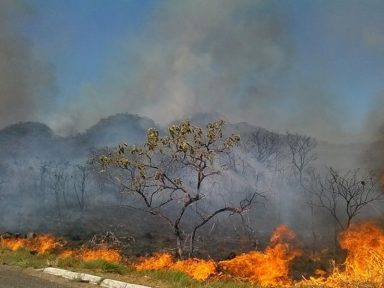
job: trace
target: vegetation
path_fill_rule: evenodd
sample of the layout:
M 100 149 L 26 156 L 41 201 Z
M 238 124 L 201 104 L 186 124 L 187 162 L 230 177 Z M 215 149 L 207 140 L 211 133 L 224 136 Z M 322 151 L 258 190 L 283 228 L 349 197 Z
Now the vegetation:
M 213 187 L 203 187 L 209 179 L 222 176 L 230 164 L 228 156 L 240 140 L 239 136 L 233 134 L 227 137 L 223 136 L 224 121 L 209 123 L 203 128 L 195 126 L 187 121 L 170 127 L 167 135 L 163 136 L 155 129 L 148 129 L 146 142 L 139 146 L 120 145 L 117 150 L 110 152 L 99 157 L 99 163 L 102 169 L 108 174 L 110 179 L 131 195 L 138 197 L 144 205 L 144 210 L 151 214 L 159 216 L 172 228 L 176 238 L 177 255 L 181 258 L 184 254 L 185 250 L 189 251 L 189 255 L 193 255 L 196 234 L 198 230 L 218 215 L 224 213 L 241 214 L 249 209 L 257 193 L 254 191 L 241 200 L 237 206 L 228 203 L 226 198 L 219 207 L 207 204 L 214 197 L 218 198 L 219 194 L 218 190 L 215 195 L 208 195 L 216 192 Z M 189 245 L 185 245 L 187 227 L 192 225 L 189 234 Z M 198 219 L 194 224 L 193 219 Z
M 329 168 L 328 174 L 324 177 L 318 176 L 313 180 L 314 186 L 313 192 L 318 199 L 318 205 L 325 210 L 332 216 L 339 228 L 343 231 L 349 228 L 353 219 L 357 217 L 368 204 L 382 199 L 384 195 L 379 189 L 377 177 L 371 173 L 364 175 L 358 170 L 350 170 L 343 174 L 333 168 Z
M 78 230 L 84 230 L 81 225 L 94 225 L 87 217 L 92 208 L 99 215 L 106 215 L 106 223 L 116 232 L 135 225 L 132 235 L 118 235 L 114 237 L 94 238 L 88 242 L 78 237 L 73 237 L 73 246 L 59 257 L 45 251 L 60 251 L 65 246 L 59 241 L 54 249 L 38 250 L 34 244 L 39 237 L 32 233 L 25 235 L 6 233 L 0 235 L 3 244 L 15 239 L 14 252 L 0 248 L 0 261 L 4 264 L 37 268 L 53 266 L 108 275 L 123 280 L 159 287 L 259 287 L 255 283 L 263 285 L 287 283 L 301 287 L 374 287 L 382 284 L 382 273 L 384 265 L 384 231 L 378 223 L 359 223 L 357 219 L 367 207 L 381 208 L 375 203 L 383 198 L 377 175 L 360 169 L 352 170 L 320 166 L 316 161 L 316 141 L 310 137 L 289 133 L 281 135 L 258 128 L 241 137 L 226 130 L 222 121 L 209 123 L 203 128 L 185 121 L 171 126 L 166 132 L 152 128 L 148 129 L 145 141 L 139 145 L 122 144 L 115 148 L 106 148 L 95 152 L 89 164 L 42 162 L 40 166 L 14 165 L 7 163 L 0 165 L 0 203 L 7 210 L 5 203 L 16 200 L 19 194 L 6 192 L 16 188 L 27 197 L 22 200 L 34 205 L 31 210 L 46 204 L 40 214 L 50 215 L 60 231 L 68 217 L 74 215 L 79 224 Z M 160 250 L 171 260 L 156 271 L 148 271 L 150 264 L 139 271 L 140 262 L 128 264 L 116 248 L 124 244 L 125 252 L 151 262 L 149 253 Z M 272 235 L 270 245 L 265 248 L 265 238 L 271 226 L 287 221 L 300 229 L 299 242 L 294 241 L 289 228 L 283 225 L 283 238 Z M 107 252 L 116 251 L 116 262 L 84 257 L 98 249 Z M 212 264 L 210 271 L 199 269 L 208 275 L 203 279 L 195 277 L 191 271 L 200 263 Z M 162 226 L 151 217 L 144 219 L 142 211 L 155 216 L 167 225 Z M 335 250 L 329 249 L 329 237 L 334 233 Z M 129 207 L 131 213 L 114 213 L 122 207 Z M 93 197 L 95 189 L 104 193 L 105 198 Z M 82 242 L 82 249 L 72 250 L 77 242 Z M 307 247 L 309 237 L 313 237 L 313 248 Z M 141 246 L 139 254 L 128 246 Z M 20 181 L 11 177 L 21 171 Z M 268 201 L 258 203 L 259 196 L 265 197 Z M 141 221 L 151 222 L 152 226 L 143 226 Z M 110 213 L 99 212 L 108 206 Z M 213 254 L 219 250 L 225 251 L 219 256 Z M 318 234 L 325 226 L 327 233 Z M 169 229 L 175 236 L 170 240 Z M 196 254 L 203 258 L 190 258 Z M 292 239 L 286 243 L 280 239 Z M 18 247 L 30 247 L 29 251 Z M 39 241 L 44 245 L 49 241 Z M 305 276 L 306 281 L 298 281 Z M 340 257 L 331 256 L 331 252 Z M 105 228 L 104 224 L 96 223 Z
M 101 260 L 85 261 L 73 258 L 67 258 L 59 259 L 53 254 L 46 253 L 44 254 L 31 254 L 27 249 L 20 249 L 16 251 L 0 248 L 0 260 L 3 265 L 13 265 L 23 267 L 44 268 L 51 265 L 70 270 L 75 271 L 95 274 L 105 278 L 107 277 L 118 280 L 161 288 L 174 288 L 185 287 L 208 288 L 259 288 L 259 285 L 249 283 L 238 280 L 220 279 L 214 279 L 202 282 L 192 279 L 184 273 L 175 271 L 160 270 L 156 271 L 137 271 L 132 267 Z

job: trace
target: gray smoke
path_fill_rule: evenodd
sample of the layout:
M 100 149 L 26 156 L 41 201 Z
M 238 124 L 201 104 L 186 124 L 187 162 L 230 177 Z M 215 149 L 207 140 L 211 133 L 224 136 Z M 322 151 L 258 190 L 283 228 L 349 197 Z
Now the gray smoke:
M 85 87 L 79 101 L 60 116 L 52 120 L 52 124 L 56 130 L 64 125 L 89 126 L 101 117 L 120 112 L 138 113 L 152 118 L 162 124 L 197 113 L 215 111 L 229 116 L 229 120 L 238 121 L 261 119 L 266 123 L 270 120 L 277 93 L 269 81 L 289 66 L 292 54 L 291 44 L 285 26 L 286 18 L 275 9 L 273 2 L 257 1 L 214 1 L 170 1 L 162 2 L 152 16 L 148 24 L 134 41 L 126 41 L 120 55 L 114 54 L 106 69 L 105 81 L 99 84 L 91 83 Z
M 50 126 L 57 131 L 65 133 L 89 127 L 99 119 L 118 112 L 138 113 L 149 117 L 162 124 L 198 113 L 218 112 L 232 122 L 245 121 L 260 126 L 282 132 L 287 129 L 307 134 L 331 141 L 339 141 L 351 136 L 344 130 L 342 117 L 347 117 L 348 113 L 342 103 L 337 103 L 335 95 L 329 92 L 327 75 L 321 65 L 307 71 L 299 71 L 295 65 L 295 43 L 291 31 L 289 13 L 283 10 L 290 6 L 278 1 L 255 1 L 245 0 L 235 1 L 221 0 L 199 1 L 171 1 L 161 2 L 146 25 L 135 39 L 121 39 L 120 53 L 113 53 L 106 67 L 102 83 L 87 83 L 81 90 L 81 95 L 58 115 L 50 119 Z
M 19 0 L 2 0 L 0 3 L 0 104 L 0 125 L 8 124 L 19 121 L 32 120 L 37 119 L 42 103 L 54 92 L 54 79 L 53 68 L 45 62 L 38 59 L 30 41 L 25 36 L 21 30 L 22 23 L 35 16 L 31 7 Z

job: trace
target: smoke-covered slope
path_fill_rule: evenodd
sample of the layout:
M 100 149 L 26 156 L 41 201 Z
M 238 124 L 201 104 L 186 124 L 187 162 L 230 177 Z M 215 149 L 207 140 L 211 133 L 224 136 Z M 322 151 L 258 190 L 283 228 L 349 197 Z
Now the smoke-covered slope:
M 25 160 L 30 159 L 45 161 L 55 161 L 64 159 L 68 161 L 72 159 L 84 159 L 88 157 L 91 150 L 108 146 L 114 146 L 126 141 L 131 144 L 140 143 L 145 139 L 146 131 L 149 127 L 158 127 L 152 120 L 135 115 L 125 114 L 118 114 L 101 120 L 82 134 L 70 137 L 61 137 L 57 135 L 46 125 L 36 122 L 24 122 L 8 126 L 0 131 L 0 158 L 4 161 L 23 159 Z
M 168 234 L 156 217 L 145 218 L 145 214 L 127 206 L 131 204 L 126 196 L 122 196 L 121 191 L 115 186 L 103 181 L 86 167 L 86 162 L 92 151 L 99 148 L 116 146 L 120 143 L 139 144 L 145 140 L 147 128 L 154 127 L 160 128 L 152 120 L 135 115 L 125 114 L 118 114 L 102 120 L 83 133 L 69 137 L 59 137 L 45 124 L 29 122 L 14 124 L 0 131 L 0 219 L 0 231 L 10 230 L 16 232 L 45 231 L 70 235 L 87 234 L 108 229 L 123 231 L 141 237 L 149 233 Z M 308 229 L 308 218 L 305 209 L 297 209 L 297 205 L 307 205 L 299 191 L 287 144 L 287 135 L 275 133 L 243 122 L 226 125 L 224 134 L 233 133 L 240 134 L 242 141 L 235 153 L 233 164 L 224 174 L 228 176 L 223 183 L 214 183 L 211 188 L 218 189 L 220 197 L 211 199 L 210 205 L 221 205 L 222 198 L 237 203 L 248 189 L 265 195 L 265 199 L 259 198 L 247 217 L 248 224 L 257 234 L 269 233 L 274 226 L 281 223 L 292 225 L 299 230 Z M 319 141 L 316 149 L 317 159 L 313 164 L 314 168 L 321 172 L 320 167 L 331 166 L 338 168 L 358 168 L 360 156 L 364 154 L 366 146 L 362 144 L 350 145 L 333 145 Z M 215 231 L 228 232 L 231 236 L 235 231 L 230 229 L 242 223 L 231 222 L 233 218 L 224 218 L 215 224 Z M 200 115 L 191 119 L 194 123 L 205 124 L 201 119 L 217 120 L 216 115 Z M 323 214 L 318 214 L 319 225 L 329 223 L 329 219 Z

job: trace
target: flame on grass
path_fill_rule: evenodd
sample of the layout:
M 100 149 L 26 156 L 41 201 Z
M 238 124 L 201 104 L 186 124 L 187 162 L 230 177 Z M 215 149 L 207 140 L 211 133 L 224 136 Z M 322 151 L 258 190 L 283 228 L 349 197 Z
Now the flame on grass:
M 307 284 L 324 284 L 329 287 L 346 287 L 361 283 L 365 283 L 375 287 L 384 287 L 384 230 L 377 225 L 374 221 L 367 221 L 354 224 L 348 229 L 340 234 L 339 241 L 340 247 L 347 252 L 345 263 L 340 267 L 334 267 L 332 273 L 327 277 L 312 278 L 303 282 Z
M 43 235 L 38 235 L 34 237 L 28 238 L 0 238 L 0 246 L 9 249 L 13 251 L 20 249 L 26 249 L 30 251 L 34 251 L 40 254 L 50 251 L 63 246 L 62 242 L 53 236 L 48 234 L 41 234 Z
M 378 283 L 383 281 L 384 277 L 383 273 L 384 269 L 384 231 L 373 222 L 368 222 L 364 223 L 360 223 L 353 225 L 347 230 L 341 234 L 340 241 L 341 248 L 345 249 L 348 252 L 345 264 L 345 273 L 354 278 L 359 280 L 362 279 L 370 279 Z
M 134 264 L 135 268 L 140 271 L 143 270 L 162 270 L 164 269 L 183 272 L 190 276 L 191 278 L 202 281 L 205 280 L 211 276 L 216 274 L 216 263 L 212 260 L 206 260 L 194 258 L 183 260 L 176 260 L 168 253 L 160 253 L 156 253 L 151 257 L 139 259 L 141 260 L 138 263 Z
M 274 232 L 271 238 L 270 244 L 264 252 L 253 251 L 248 253 L 245 253 L 233 259 L 229 260 L 221 261 L 217 263 L 212 260 L 205 260 L 193 258 L 185 260 L 181 260 L 175 261 L 173 257 L 167 253 L 155 253 L 152 257 L 144 258 L 134 265 L 137 270 L 159 270 L 164 269 L 184 272 L 196 280 L 205 280 L 211 276 L 218 275 L 217 267 L 233 276 L 260 283 L 262 285 L 286 284 L 291 282 L 288 278 L 288 268 L 290 261 L 301 253 L 299 249 L 294 249 L 291 243 L 295 237 L 294 233 L 285 226 L 279 226 Z
M 293 259 L 301 254 L 300 250 L 293 247 L 292 242 L 295 238 L 295 235 L 287 226 L 281 225 L 272 234 L 269 246 L 263 252 L 259 251 L 253 251 L 242 254 L 232 259 L 219 262 L 220 267 L 226 272 L 236 277 L 258 283 L 263 286 L 272 285 L 282 285 L 289 284 L 292 282 L 288 277 L 289 269 L 289 265 Z
M 111 248 L 101 247 L 99 248 L 92 249 L 88 248 L 81 248 L 77 250 L 66 250 L 62 252 L 59 256 L 61 258 L 73 257 L 79 259 L 86 261 L 99 260 L 103 260 L 111 262 L 117 263 L 121 262 L 122 258 L 122 257 L 118 250 Z

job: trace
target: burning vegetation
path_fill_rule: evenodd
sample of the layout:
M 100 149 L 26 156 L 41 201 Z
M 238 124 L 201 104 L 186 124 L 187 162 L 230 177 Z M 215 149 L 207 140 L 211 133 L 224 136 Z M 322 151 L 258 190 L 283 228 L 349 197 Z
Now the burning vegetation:
M 224 280 L 233 279 L 266 287 L 273 286 L 311 285 L 324 287 L 348 287 L 363 283 L 375 287 L 384 287 L 384 231 L 377 221 L 357 222 L 369 206 L 380 210 L 376 203 L 384 197 L 380 188 L 384 182 L 384 178 L 358 169 L 345 171 L 329 167 L 320 171 L 311 163 L 316 160 L 314 139 L 295 134 L 279 135 L 259 130 L 244 137 L 248 147 L 240 143 L 240 137 L 225 130 L 223 121 L 209 123 L 202 128 L 185 121 L 170 127 L 166 136 L 155 129 L 148 129 L 144 145 L 123 144 L 114 149 L 96 150 L 86 166 L 41 166 L 39 181 L 33 184 L 42 190 L 33 197 L 51 205 L 47 212 L 54 208 L 59 223 L 65 227 L 65 215 L 78 215 L 78 226 L 67 225 L 83 234 L 104 231 L 106 225 L 122 233 L 117 237 L 112 231 L 95 234 L 88 242 L 78 235 L 56 230 L 61 235 L 70 235 L 66 241 L 47 234 L 22 236 L 14 234 L 0 234 L 0 255 L 21 249 L 30 256 L 36 254 L 53 256 L 55 260 L 49 261 L 49 265 L 62 262 L 81 262 L 92 263 L 106 261 L 117 265 L 133 267 L 136 271 L 159 270 L 182 272 L 197 281 Z M 87 202 L 89 191 L 97 189 L 115 193 L 108 205 Z M 275 225 L 283 222 L 288 224 L 292 220 L 291 225 L 280 225 L 273 232 L 269 240 L 265 238 Z M 291 212 L 292 206 L 296 215 L 290 219 L 283 218 Z M 0 180 L 0 186 L 8 187 L 9 182 Z M 99 231 L 91 225 L 103 227 Z M 262 190 L 273 191 L 266 195 Z M 22 191 L 28 191 L 26 183 Z M 282 186 L 287 192 L 282 195 Z M 45 229 L 54 233 L 55 229 Z
M 57 239 L 53 236 L 48 234 L 36 235 L 32 234 L 24 237 L 17 235 L 13 235 L 7 234 L 9 235 L 4 235 L 0 237 L 0 247 L 2 247 L 15 251 L 19 249 L 25 249 L 30 251 L 33 253 L 37 253 L 41 254 L 46 252 L 51 251 L 63 246 L 63 242 Z
M 237 277 L 264 285 L 281 285 L 289 284 L 292 282 L 288 279 L 289 265 L 294 258 L 302 253 L 301 250 L 294 247 L 292 242 L 295 237 L 294 233 L 286 226 L 282 225 L 277 228 L 272 234 L 269 246 L 263 251 L 253 251 L 242 254 L 232 259 L 219 262 L 223 270 L 236 277 Z
M 346 258 L 344 263 L 339 267 L 335 267 L 328 277 L 312 278 L 304 283 L 318 284 L 322 283 L 330 287 L 346 287 L 355 284 L 367 283 L 377 287 L 383 287 L 384 283 L 384 230 L 376 223 L 372 221 L 367 221 L 354 224 L 345 231 L 341 233 L 339 239 L 340 247 L 346 251 Z
M 139 262 L 134 264 L 135 268 L 140 271 L 145 270 L 162 270 L 166 269 L 176 271 L 184 272 L 194 279 L 199 280 L 205 280 L 209 277 L 217 274 L 216 269 L 216 265 L 215 261 L 211 260 L 207 260 L 192 258 L 184 260 L 175 260 L 171 254 L 167 253 L 155 253 L 152 257 L 144 258 L 140 259 Z
M 346 287 L 364 283 L 373 287 L 383 287 L 384 281 L 383 275 L 384 267 L 384 230 L 376 223 L 372 221 L 367 221 L 354 224 L 339 235 L 339 244 L 346 254 L 344 262 L 338 265 L 334 265 L 328 272 L 318 273 L 307 279 L 296 280 L 291 277 L 292 265 L 296 258 L 306 252 L 296 247 L 295 243 L 296 235 L 287 227 L 282 225 L 275 229 L 271 237 L 269 245 L 262 251 L 251 251 L 237 256 L 228 260 L 198 259 L 198 258 L 177 259 L 171 253 L 159 252 L 149 257 L 142 257 L 137 260 L 131 260 L 127 257 L 123 257 L 118 249 L 106 247 L 99 247 L 87 248 L 83 246 L 77 249 L 65 249 L 67 243 L 50 235 L 33 235 L 33 237 L 24 237 L 8 235 L 3 235 L 0 239 L 0 247 L 14 251 L 21 249 L 25 249 L 35 254 L 56 253 L 59 259 L 70 257 L 85 261 L 103 260 L 115 263 L 127 263 L 138 271 L 155 270 L 165 270 L 183 272 L 195 280 L 202 281 L 209 279 L 239 279 L 268 287 L 299 285 L 315 285 L 329 287 Z

